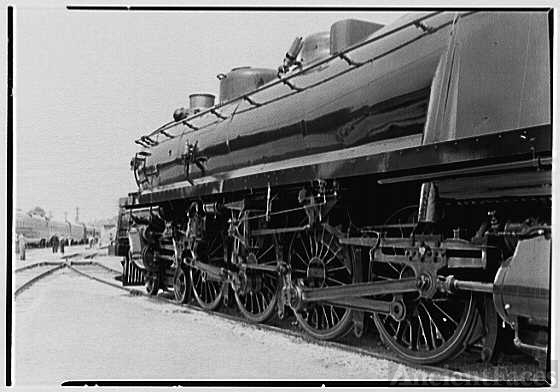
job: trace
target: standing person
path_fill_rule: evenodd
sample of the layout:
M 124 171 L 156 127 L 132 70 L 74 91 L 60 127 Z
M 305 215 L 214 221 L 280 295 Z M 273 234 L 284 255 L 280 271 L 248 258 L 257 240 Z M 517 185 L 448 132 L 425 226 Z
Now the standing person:
M 66 240 L 65 237 L 61 237 L 59 245 L 60 251 L 62 255 L 64 255 L 64 251 L 65 243 Z
M 25 260 L 26 256 L 25 251 L 26 253 L 26 241 L 24 236 L 20 233 L 18 237 L 18 244 L 20 260 Z
M 55 234 L 52 238 L 51 240 L 52 250 L 53 253 L 57 253 L 59 244 L 59 239 L 57 235 Z

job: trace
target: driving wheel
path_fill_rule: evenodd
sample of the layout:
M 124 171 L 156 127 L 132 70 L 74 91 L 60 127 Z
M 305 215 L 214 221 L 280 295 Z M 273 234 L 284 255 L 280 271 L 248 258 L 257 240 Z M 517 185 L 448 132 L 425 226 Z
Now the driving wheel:
M 292 270 L 292 278 L 301 281 L 306 288 L 319 288 L 346 285 L 354 282 L 354 258 L 351 253 L 346 251 L 339 242 L 334 229 L 325 223 L 312 229 L 299 232 L 294 235 L 290 244 L 289 260 Z M 299 324 L 308 334 L 317 339 L 325 340 L 334 339 L 348 332 L 352 325 L 352 310 L 343 307 L 331 305 L 325 302 L 306 303 L 302 311 L 296 313 L 296 317 Z

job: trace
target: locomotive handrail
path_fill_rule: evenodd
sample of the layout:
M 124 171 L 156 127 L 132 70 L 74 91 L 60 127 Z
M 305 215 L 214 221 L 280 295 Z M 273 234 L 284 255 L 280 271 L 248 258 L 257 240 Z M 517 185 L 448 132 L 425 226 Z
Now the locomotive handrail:
M 201 129 L 188 122 L 208 114 L 214 114 L 219 120 L 206 124 L 203 128 L 220 122 L 230 117 L 216 111 L 237 101 L 246 100 L 254 106 L 236 112 L 237 115 L 277 101 L 327 82 L 362 66 L 368 64 L 404 47 L 429 34 L 432 34 L 449 25 L 456 22 L 458 19 L 475 13 L 474 11 L 469 12 L 455 18 L 437 27 L 432 27 L 428 28 L 422 22 L 435 16 L 442 13 L 442 11 L 435 11 L 406 23 L 393 29 L 364 41 L 358 43 L 308 66 L 302 68 L 298 71 L 290 74 L 256 89 L 197 113 L 185 119 L 168 122 L 149 134 L 138 139 L 134 142 L 144 147 L 158 145 L 157 141 L 153 144 L 154 140 L 150 138 L 159 134 L 182 123 L 194 130 Z M 269 89 L 274 86 L 281 84 L 290 84 L 289 80 L 332 61 L 338 58 L 348 62 L 349 68 L 323 79 L 308 86 L 301 88 L 294 86 L 291 92 L 271 99 L 265 102 L 257 102 L 248 97 Z M 423 33 L 379 55 L 362 62 L 355 62 L 345 55 L 357 49 L 387 37 L 412 26 L 420 28 Z

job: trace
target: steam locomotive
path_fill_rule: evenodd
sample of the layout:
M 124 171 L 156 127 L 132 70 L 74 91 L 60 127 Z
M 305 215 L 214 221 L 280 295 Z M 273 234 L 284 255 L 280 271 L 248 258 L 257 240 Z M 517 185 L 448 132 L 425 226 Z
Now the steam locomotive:
M 426 364 L 442 362 L 460 354 L 467 347 L 475 347 L 486 360 L 494 355 L 500 335 L 541 359 L 547 354 L 550 304 L 552 148 L 549 15 L 543 12 L 438 12 L 408 15 L 387 26 L 356 20 L 340 20 L 327 31 L 295 39 L 279 69 L 241 67 L 219 75 L 220 95 L 218 104 L 210 94 L 191 94 L 189 107 L 175 110 L 172 121 L 135 141 L 141 147 L 130 163 L 139 189 L 120 200 L 117 253 L 123 256 L 123 284 L 144 283 L 150 295 L 170 288 L 179 302 L 194 301 L 203 309 L 215 309 L 233 299 L 242 315 L 256 324 L 291 311 L 304 331 L 316 339 L 334 339 L 352 331 L 359 338 L 371 319 L 384 343 L 407 361 Z
M 52 238 L 56 235 L 57 237 L 66 239 L 70 245 L 87 243 L 88 239 L 99 235 L 99 231 L 94 227 L 86 225 L 82 223 L 72 223 L 68 221 L 62 222 L 53 220 L 37 215 L 31 215 L 18 211 L 16 214 L 16 235 L 22 234 L 25 238 L 27 246 L 34 246 L 41 247 L 50 246 Z

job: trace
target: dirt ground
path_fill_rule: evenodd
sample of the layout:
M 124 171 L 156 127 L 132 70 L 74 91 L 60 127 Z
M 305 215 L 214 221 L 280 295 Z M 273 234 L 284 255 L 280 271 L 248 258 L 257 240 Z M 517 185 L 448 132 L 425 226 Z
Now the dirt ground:
M 56 385 L 68 380 L 217 379 L 316 379 L 386 380 L 402 376 L 436 379 L 441 376 L 431 374 L 396 363 L 306 342 L 298 338 L 215 317 L 204 313 L 157 302 L 141 297 L 130 296 L 127 292 L 87 279 L 68 269 L 64 269 L 42 280 L 17 297 L 15 304 L 13 344 L 14 352 L 13 379 L 16 385 Z

